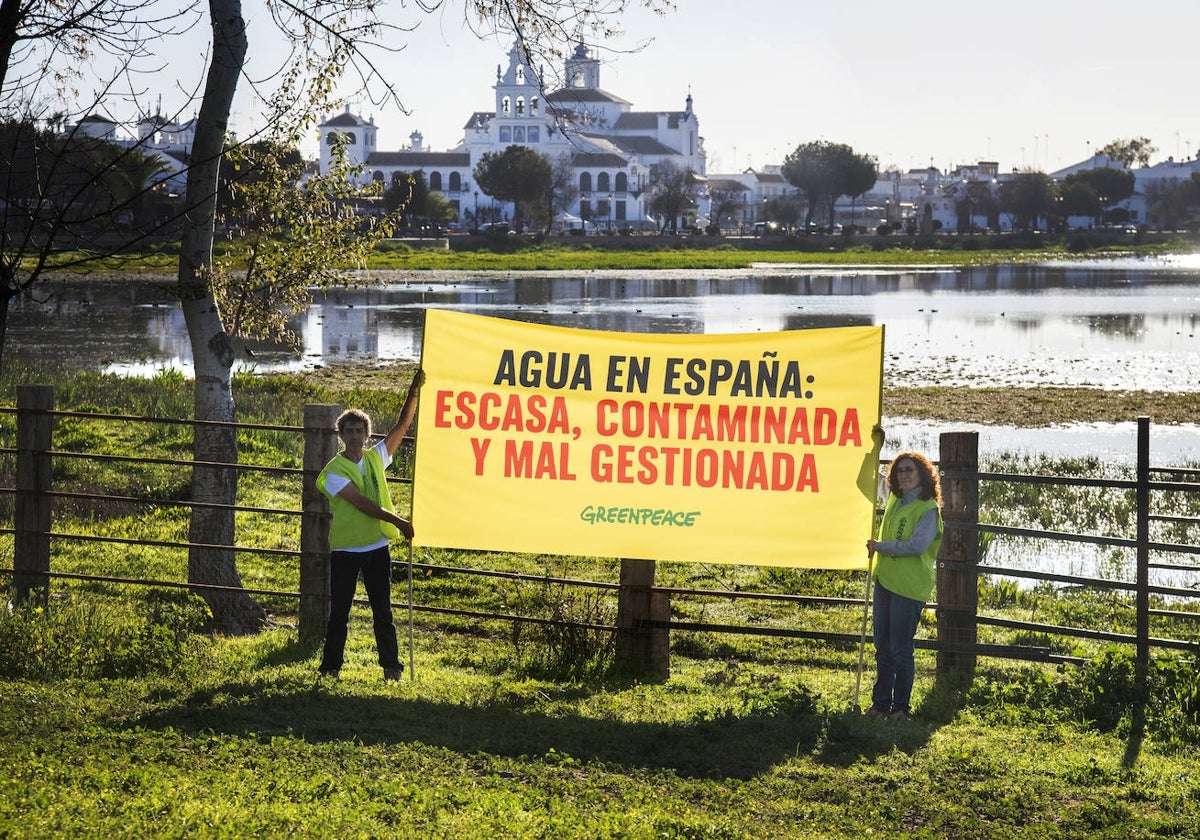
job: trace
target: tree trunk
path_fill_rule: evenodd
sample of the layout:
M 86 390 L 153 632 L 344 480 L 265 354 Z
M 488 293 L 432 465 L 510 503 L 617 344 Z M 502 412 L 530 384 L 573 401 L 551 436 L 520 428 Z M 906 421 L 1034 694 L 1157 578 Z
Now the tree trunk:
M 212 291 L 211 273 L 219 167 L 237 82 L 247 53 L 247 38 L 240 0 L 209 0 L 214 55 L 209 67 L 189 165 L 178 280 L 182 306 L 193 355 L 195 420 L 233 422 L 235 418 L 231 373 L 234 357 L 232 342 L 223 325 Z M 194 508 L 191 513 L 188 582 L 221 588 L 201 590 L 220 631 L 233 634 L 256 632 L 265 622 L 265 611 L 243 591 L 234 551 L 234 517 L 231 509 Z M 237 470 L 229 466 L 197 466 L 193 468 L 192 500 L 232 506 L 236 500 Z M 195 431 L 193 453 L 196 462 L 237 464 L 236 430 L 230 426 L 200 426 Z

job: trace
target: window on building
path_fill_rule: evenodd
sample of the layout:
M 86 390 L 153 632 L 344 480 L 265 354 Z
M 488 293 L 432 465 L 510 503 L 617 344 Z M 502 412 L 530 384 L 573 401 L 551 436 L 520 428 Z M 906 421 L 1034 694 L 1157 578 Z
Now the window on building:
M 627 203 L 623 200 L 619 200 L 615 202 L 615 217 L 617 221 L 625 221 L 627 218 Z
M 499 129 L 499 141 L 503 143 L 508 143 L 512 141 L 512 131 L 511 126 L 501 126 Z
M 540 143 L 540 132 L 538 126 L 530 126 L 527 130 L 527 142 L 532 143 Z
M 461 191 L 461 176 L 459 172 L 455 171 L 450 173 L 449 178 L 449 190 L 452 192 L 457 192 Z
M 357 143 L 357 138 L 355 132 L 348 132 L 346 135 L 347 143 L 352 145 Z
M 511 106 L 511 102 L 510 97 L 506 96 L 502 98 L 501 105 L 501 113 L 505 116 L 509 115 Z
M 525 126 L 515 126 L 513 129 L 513 142 L 518 143 L 524 143 L 526 138 Z
M 516 116 L 520 117 L 524 117 L 525 105 L 525 101 L 524 97 L 517 97 L 516 102 Z
M 578 88 L 584 87 L 584 75 L 582 71 L 578 69 L 574 71 L 572 78 L 572 86 Z
M 538 97 L 534 96 L 535 97 L 531 97 L 530 104 L 530 112 L 531 116 L 538 116 L 539 101 Z
M 518 65 L 516 69 L 516 84 L 525 84 L 525 69 L 523 65 Z
M 606 192 L 610 191 L 610 175 L 606 172 L 602 172 L 597 176 L 596 185 L 596 190 L 600 192 Z
M 626 172 L 618 172 L 615 177 L 615 190 L 618 192 L 628 192 L 628 178 Z
M 382 183 L 385 179 L 384 172 L 376 170 L 372 174 L 372 181 Z
M 438 191 L 442 191 L 442 173 L 434 171 L 429 176 L 428 185 L 430 190 Z
M 330 131 L 327 135 L 326 140 L 326 144 L 329 146 L 334 146 L 338 141 L 338 133 Z M 172 142 L 169 134 L 167 134 L 168 142 Z
M 587 172 L 582 172 L 579 177 L 579 191 L 582 193 L 592 192 L 592 179 L 591 174 Z

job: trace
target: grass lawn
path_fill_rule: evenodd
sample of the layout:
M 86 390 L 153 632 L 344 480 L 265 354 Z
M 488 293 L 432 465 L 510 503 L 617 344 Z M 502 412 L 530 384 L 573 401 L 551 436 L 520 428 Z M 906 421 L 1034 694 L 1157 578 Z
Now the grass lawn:
M 358 615 L 341 680 L 318 683 L 313 651 L 300 648 L 286 627 L 245 639 L 191 639 L 170 668 L 136 677 L 0 681 L 0 833 L 4 837 L 152 837 L 663 838 L 910 837 L 973 838 L 1188 837 L 1200 818 L 1200 777 L 1192 746 L 1143 740 L 1127 710 L 1118 725 L 1103 732 L 1064 696 L 1049 699 L 1049 677 L 1016 667 L 987 667 L 971 689 L 935 685 L 928 653 L 919 657 L 917 717 L 902 723 L 867 718 L 851 708 L 858 654 L 805 643 L 785 644 L 753 657 L 718 659 L 674 655 L 671 679 L 657 685 L 607 680 L 584 684 L 538 679 L 515 672 L 502 641 L 418 627 L 415 680 L 384 684 L 374 663 L 368 618 Z

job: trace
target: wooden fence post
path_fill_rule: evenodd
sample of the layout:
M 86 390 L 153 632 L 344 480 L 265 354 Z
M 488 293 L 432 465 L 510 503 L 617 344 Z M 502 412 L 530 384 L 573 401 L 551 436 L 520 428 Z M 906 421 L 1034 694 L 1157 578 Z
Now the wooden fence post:
M 22 385 L 17 388 L 17 469 L 14 514 L 14 598 L 17 603 L 29 601 L 46 604 L 49 593 L 51 506 L 51 456 L 53 419 L 50 414 L 54 407 L 55 394 L 52 386 Z
M 617 617 L 616 656 L 617 667 L 629 673 L 657 680 L 666 680 L 669 676 L 669 630 L 665 627 L 649 627 L 645 622 L 660 622 L 665 624 L 670 618 L 669 593 L 654 591 L 655 560 L 621 559 Z
M 944 535 L 938 554 L 936 582 L 937 600 L 937 674 L 953 672 L 973 673 L 976 665 L 975 645 L 977 640 L 979 533 L 977 529 L 979 504 L 978 451 L 978 432 L 962 432 L 940 434 L 939 466 L 944 475 L 942 479 Z
M 335 422 L 340 410 L 339 405 L 309 404 L 304 407 L 304 439 L 301 534 L 299 630 L 300 641 L 306 644 L 317 643 L 323 639 L 327 623 L 329 599 L 329 549 L 328 534 L 331 515 L 327 501 L 316 485 L 317 476 L 338 450 Z

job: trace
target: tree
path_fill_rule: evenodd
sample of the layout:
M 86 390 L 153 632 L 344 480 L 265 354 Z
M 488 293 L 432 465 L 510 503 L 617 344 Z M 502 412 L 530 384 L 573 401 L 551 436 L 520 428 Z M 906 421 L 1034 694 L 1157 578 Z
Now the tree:
M 248 207 L 248 200 L 261 182 L 280 176 L 281 171 L 289 172 L 304 165 L 303 157 L 298 148 L 283 146 L 271 140 L 258 140 L 251 142 L 226 147 L 220 168 L 220 183 L 217 208 L 218 220 L 228 226 L 248 227 L 256 223 Z
M 235 345 L 223 322 L 214 282 L 213 251 L 222 158 L 229 116 L 248 47 L 245 24 L 239 0 L 210 0 L 212 51 L 194 137 L 185 196 L 187 211 L 183 226 L 177 285 L 192 351 L 194 375 L 193 407 L 195 419 L 207 422 L 196 427 L 193 438 L 192 498 L 203 503 L 192 508 L 189 530 L 188 582 L 214 587 L 202 591 L 220 630 L 230 633 L 244 633 L 259 630 L 266 620 L 265 611 L 244 592 L 233 553 L 234 519 L 231 511 L 218 506 L 235 504 L 237 485 L 237 446 L 231 370 L 235 359 Z
M 188 30 L 190 4 L 149 6 L 137 0 L 0 0 L 0 365 L 2 361 L 10 302 L 37 284 L 50 268 L 81 268 L 107 260 L 155 231 L 152 227 L 132 236 L 117 227 L 118 220 L 142 221 L 155 187 L 150 161 L 135 147 L 126 149 L 77 133 L 79 118 L 99 110 L 105 96 L 115 88 L 135 90 L 137 73 L 154 70 L 146 45 L 153 40 Z M 113 69 L 88 80 L 98 93 L 87 98 L 75 89 L 83 74 L 105 66 Z M 66 258 L 59 253 L 65 245 L 83 249 Z
M 398 172 L 393 173 L 392 184 L 383 194 L 383 206 L 390 213 L 396 213 L 401 227 L 408 232 L 422 232 L 431 224 L 436 226 L 455 218 L 458 214 L 443 193 L 430 190 L 423 169 L 412 173 Z
M 1064 215 L 1085 215 L 1091 217 L 1099 224 L 1105 209 L 1131 196 L 1135 188 L 1135 177 L 1131 171 L 1108 167 L 1098 167 L 1073 173 L 1064 178 L 1060 188 Z
M 553 169 L 549 159 L 527 146 L 513 144 L 499 153 L 487 152 L 481 157 L 474 170 L 475 181 L 483 192 L 492 198 L 514 204 L 514 220 L 517 230 L 521 229 L 526 205 L 535 206 L 540 204 L 549 192 L 553 182 Z
M 694 206 L 697 190 L 697 184 L 694 172 L 690 169 L 684 169 L 669 161 L 664 161 L 651 167 L 650 181 L 647 190 L 647 206 L 650 211 L 661 218 L 660 233 L 669 227 L 673 232 L 678 230 L 678 221 L 688 208 Z
M 1175 229 L 1186 222 L 1189 229 L 1195 230 L 1197 226 L 1195 218 L 1196 211 L 1200 209 L 1200 173 L 1193 172 L 1188 179 L 1181 181 L 1173 179 L 1158 179 L 1147 182 L 1144 187 L 1149 220 L 1153 220 L 1160 229 Z
M 983 214 L 988 220 L 987 227 L 999 228 L 998 211 L 995 192 L 991 181 L 973 181 L 966 182 L 965 189 L 960 189 L 956 192 L 955 207 L 958 218 L 957 229 L 959 233 L 971 233 L 974 229 L 974 218 Z
M 1099 223 L 1103 207 L 1093 186 L 1085 181 L 1077 179 L 1072 180 L 1069 175 L 1060 185 L 1061 205 L 1064 216 L 1086 216 L 1092 219 L 1094 223 Z
M 1058 190 L 1052 178 L 1044 172 L 1023 172 L 1000 184 L 998 199 L 1001 210 L 1012 215 L 1014 228 L 1025 229 L 1036 228 L 1040 218 L 1047 218 L 1047 226 L 1051 226 L 1053 217 L 1057 214 Z
M 427 217 L 430 198 L 430 193 L 424 171 L 418 170 L 411 173 L 399 171 L 392 174 L 392 182 L 383 195 L 383 206 L 389 212 L 399 213 L 401 227 L 406 231 L 417 226 L 419 219 Z
M 347 281 L 342 266 L 361 264 L 380 237 L 391 234 L 399 218 L 394 213 L 379 217 L 358 212 L 364 204 L 375 200 L 377 185 L 356 186 L 360 168 L 347 163 L 342 145 L 333 146 L 329 174 L 303 177 L 305 164 L 297 149 L 266 141 L 228 151 L 231 199 L 245 228 L 243 257 L 235 266 L 216 263 L 213 272 L 214 297 L 228 333 L 239 343 L 249 340 L 284 340 L 294 344 L 298 340 L 287 327 L 286 315 L 302 312 L 310 305 L 313 288 L 324 288 Z
M 116 206 L 128 207 L 128 222 L 137 231 L 147 231 L 152 230 L 159 215 L 159 205 L 164 199 L 165 188 L 162 177 L 171 171 L 163 159 L 156 155 L 148 155 L 135 148 L 119 160 L 115 167 L 116 186 L 114 192 Z
M 546 194 L 547 232 L 560 212 L 566 212 L 572 205 L 579 194 L 574 177 L 571 155 L 561 154 L 551 160 L 551 180 Z
M 1132 168 L 1135 163 L 1143 167 L 1148 166 L 1150 157 L 1159 150 L 1153 146 L 1149 138 L 1143 137 L 1124 140 L 1114 140 L 1099 149 L 1098 154 L 1119 162 L 1128 168 Z
M 776 222 L 788 231 L 794 232 L 806 212 L 806 204 L 803 192 L 798 190 L 793 190 L 778 197 L 768 199 L 763 202 L 760 215 L 761 219 Z
M 750 189 L 740 182 L 729 180 L 718 180 L 709 182 L 709 195 L 711 224 L 719 230 L 723 216 L 731 216 L 733 212 L 745 206 L 745 195 Z
M 130 67 L 129 60 L 136 57 L 146 57 L 148 40 L 178 33 L 189 29 L 195 2 L 182 2 L 176 7 L 166 4 L 151 8 L 142 0 L 0 0 L 0 106 L 9 111 L 37 100 L 43 83 L 50 77 L 63 90 L 99 57 L 118 58 L 124 63 L 118 75 Z
M 877 179 L 876 161 L 873 157 L 857 154 L 848 145 L 822 141 L 813 141 L 799 146 L 785 158 L 780 172 L 789 183 L 805 192 L 809 203 L 804 226 L 810 225 L 818 207 L 826 211 L 826 221 L 832 223 L 834 205 L 841 196 L 857 197 L 871 188 Z

